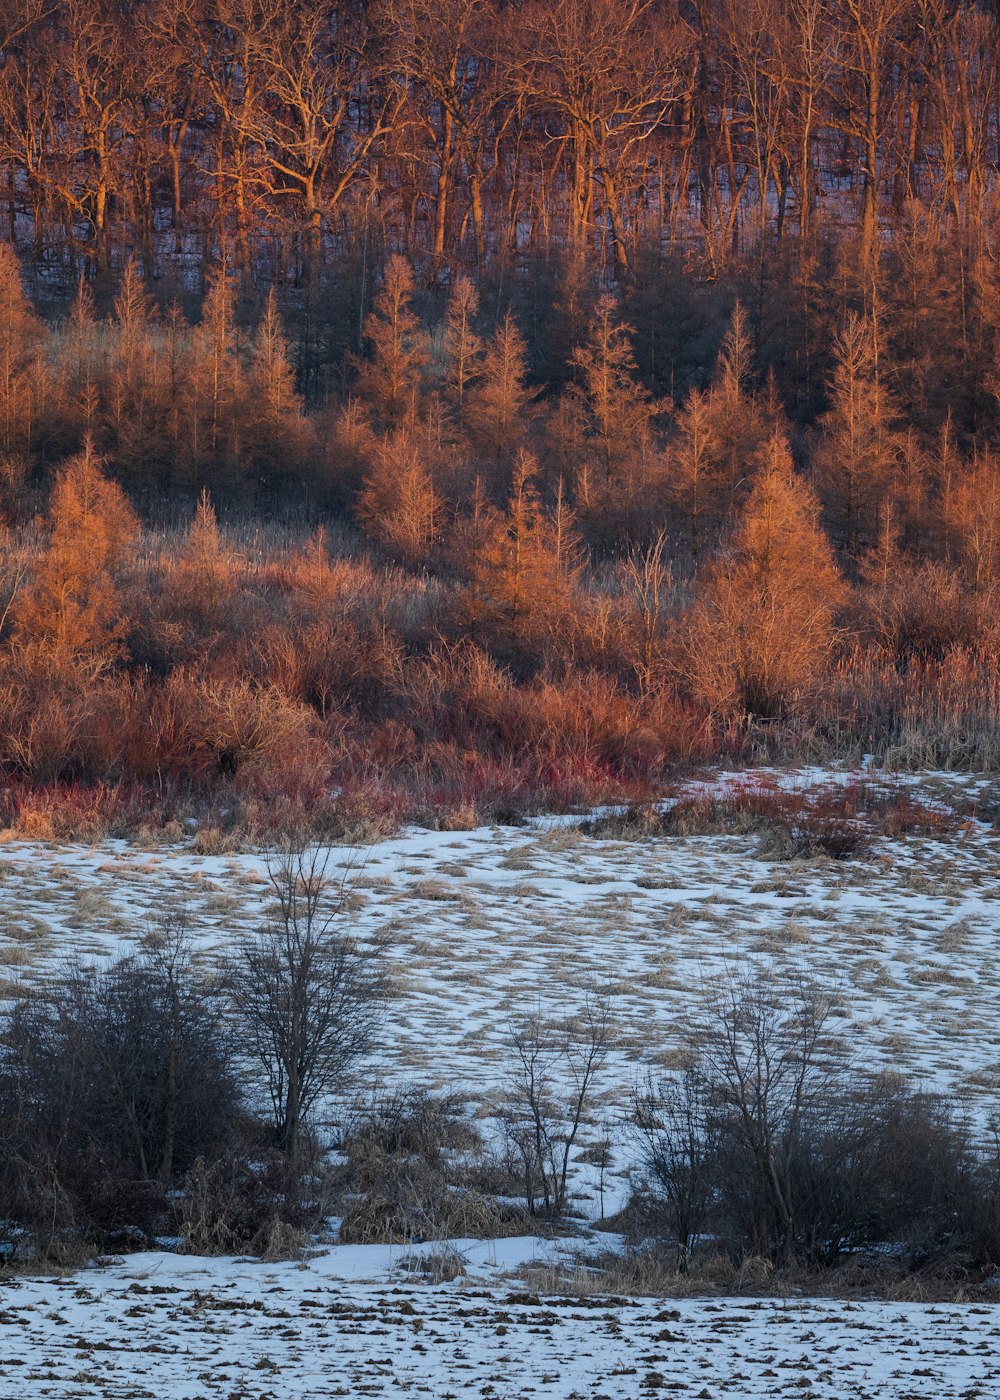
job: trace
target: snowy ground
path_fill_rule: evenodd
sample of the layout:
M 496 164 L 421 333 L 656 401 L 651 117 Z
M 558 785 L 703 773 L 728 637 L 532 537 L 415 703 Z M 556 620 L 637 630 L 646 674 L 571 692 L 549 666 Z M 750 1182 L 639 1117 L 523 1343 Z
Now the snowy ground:
M 694 998 L 710 976 L 748 959 L 806 970 L 838 993 L 843 1040 L 863 1063 L 908 1070 L 927 1084 L 990 1101 L 1000 1088 L 1000 978 L 994 974 L 1000 943 L 1000 841 L 980 822 L 941 841 L 917 837 L 881 842 L 874 860 L 776 861 L 757 857 L 758 837 L 717 836 L 626 841 L 589 839 L 565 818 L 518 829 L 488 828 L 456 833 L 408 831 L 361 853 L 335 849 L 332 862 L 358 863 L 346 921 L 358 939 L 382 938 L 395 991 L 378 1073 L 489 1096 L 501 1074 L 510 1023 L 528 1010 L 557 1015 L 578 1009 L 589 988 L 611 993 L 624 1036 L 609 1089 L 616 1098 L 649 1067 L 670 1063 Z M 108 841 L 94 848 L 10 843 L 0 849 L 0 992 L 64 967 L 74 953 L 93 959 L 128 949 L 164 915 L 183 916 L 209 959 L 262 919 L 268 900 L 261 855 L 199 856 L 183 846 L 148 849 Z
M 435 1400 L 472 1396 L 485 1400 L 623 1400 L 647 1396 L 746 1397 L 788 1395 L 814 1400 L 991 1400 L 1000 1395 L 1000 1306 L 853 1303 L 804 1300 L 632 1300 L 531 1295 L 519 1284 L 499 1280 L 484 1245 L 470 1262 L 474 1277 L 432 1287 L 389 1273 L 387 1251 L 350 1249 L 301 1265 L 149 1255 L 70 1277 L 22 1280 L 0 1286 L 0 1394 L 7 1400 L 332 1400 L 336 1398 L 428 1396 Z M 506 1263 L 515 1263 L 526 1242 L 508 1241 Z M 355 1271 L 375 1281 L 357 1282 Z
M 506 1030 L 523 1011 L 572 1012 L 592 987 L 613 993 L 624 1041 L 605 1085 L 610 1113 L 647 1069 L 669 1064 L 698 988 L 714 973 L 748 959 L 805 969 L 838 990 L 842 1041 L 860 1063 L 906 1069 L 926 1083 L 965 1095 L 983 1116 L 997 1104 L 1000 1085 L 1000 845 L 978 822 L 942 841 L 913 838 L 882 843 L 873 860 L 784 862 L 758 858 L 756 836 L 615 841 L 591 839 L 563 818 L 521 829 L 407 833 L 374 846 L 353 882 L 349 923 L 358 939 L 382 939 L 396 992 L 377 1075 L 463 1090 L 485 1107 L 503 1076 Z M 760 1396 L 786 1393 L 814 1399 L 1000 1400 L 1000 1307 L 765 1300 L 642 1301 L 529 1296 L 510 1271 L 554 1255 L 551 1242 L 460 1243 L 467 1274 L 455 1283 L 434 1286 L 403 1268 L 405 1251 L 336 1246 L 300 1265 L 142 1255 L 63 1278 L 14 1280 L 0 1284 L 0 1400 L 327 1400 L 339 1396 L 521 1397 Z M 146 850 L 110 841 L 92 849 L 19 844 L 0 846 L 0 997 L 62 968 L 73 953 L 94 959 L 131 948 L 163 914 L 184 917 L 209 961 L 260 920 L 268 903 L 261 855 L 202 857 L 181 846 Z M 577 1179 L 592 1215 L 599 1210 L 592 1173 Z M 334 851 L 334 861 L 357 861 L 357 853 Z

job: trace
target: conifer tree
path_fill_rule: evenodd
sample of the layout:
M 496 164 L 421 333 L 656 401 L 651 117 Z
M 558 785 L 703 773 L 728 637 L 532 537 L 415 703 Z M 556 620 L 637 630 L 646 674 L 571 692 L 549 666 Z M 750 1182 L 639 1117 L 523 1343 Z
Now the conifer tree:
M 439 538 L 444 516 L 444 504 L 412 432 L 403 426 L 378 440 L 371 467 L 366 475 L 356 506 L 357 515 L 367 533 L 405 562 L 414 565 L 424 565 Z
M 129 260 L 123 272 L 114 305 L 113 367 L 108 388 L 107 421 L 112 433 L 111 441 L 117 466 L 126 471 L 140 467 L 147 473 L 151 461 L 159 459 L 165 445 L 160 440 L 161 423 L 155 388 L 158 348 L 152 341 L 153 306 L 133 261 Z
M 186 388 L 191 400 L 187 419 L 188 441 L 188 470 L 196 479 L 211 474 L 220 485 L 233 486 L 240 460 L 243 438 L 246 386 L 235 319 L 234 299 L 224 264 L 212 274 L 204 303 L 201 321 L 192 335 Z
M 741 302 L 737 301 L 720 351 L 716 373 L 709 395 L 718 462 L 717 471 L 720 496 L 718 508 L 721 523 L 732 521 L 750 485 L 754 463 L 767 441 L 769 425 L 753 391 L 754 351 L 746 314 Z
M 444 378 L 445 392 L 449 400 L 461 412 L 464 406 L 467 391 L 480 372 L 484 344 L 475 329 L 479 305 L 478 293 L 471 281 L 463 275 L 456 278 L 446 308 L 444 334 L 445 369 Z
M 632 327 L 620 322 L 615 298 L 604 295 L 597 304 L 586 344 L 573 350 L 571 360 L 579 377 L 578 393 L 589 419 L 589 437 L 607 488 L 614 483 L 627 486 L 649 440 L 656 409 L 648 392 L 640 382 L 631 343 Z
M 831 547 L 818 523 L 818 504 L 811 488 L 794 474 L 787 442 L 776 433 L 765 447 L 762 462 L 731 547 L 709 569 L 701 580 L 691 618 L 689 649 L 690 672 L 695 692 L 718 713 L 738 717 L 773 717 L 784 712 L 816 684 L 830 656 L 834 640 L 834 614 L 846 591 L 834 563 Z
M 398 253 L 389 260 L 381 289 L 375 299 L 374 309 L 364 321 L 364 334 L 371 347 L 371 357 L 358 363 L 357 392 L 373 409 L 377 417 L 387 426 L 396 425 L 415 408 L 428 358 L 427 338 L 411 305 L 414 289 L 413 271 L 408 261 Z
M 247 445 L 255 470 L 273 485 L 302 472 L 311 457 L 312 445 L 310 427 L 305 417 L 302 400 L 296 389 L 294 372 L 273 286 L 269 292 L 253 344 L 248 378 L 250 418 L 247 435 Z
M 496 331 L 485 352 L 480 380 L 467 394 L 465 420 L 474 447 L 482 463 L 492 468 L 497 476 L 502 476 L 504 468 L 510 468 L 522 445 L 532 417 L 531 409 L 535 394 L 528 386 L 527 343 L 513 316 L 508 313 Z
M 895 485 L 901 457 L 901 443 L 896 427 L 896 408 L 879 365 L 873 327 L 853 314 L 837 339 L 830 409 L 821 422 L 821 435 L 813 457 L 813 480 L 823 507 L 824 522 L 835 543 L 854 556 L 872 542 L 881 512 Z
M 23 646 L 40 648 L 62 661 L 86 656 L 105 661 L 120 656 L 127 623 L 121 616 L 115 575 L 127 551 L 139 536 L 139 522 L 121 487 L 104 476 L 101 463 L 88 439 L 82 452 L 65 463 L 57 474 L 51 495 L 48 517 L 49 536 L 31 584 L 17 608 L 17 639 Z
M 38 409 L 36 395 L 38 378 L 35 366 L 43 338 L 42 327 L 32 310 L 22 284 L 19 264 L 12 248 L 6 243 L 0 243 L 0 458 L 24 458 L 30 452 Z
M 967 585 L 977 592 L 984 593 L 1000 583 L 1000 462 L 990 451 L 980 451 L 971 463 L 966 462 L 960 479 L 946 497 L 939 502 L 942 530 L 948 547 L 947 554 L 960 566 Z
M 681 522 L 681 536 L 686 542 L 693 564 L 697 567 L 722 530 L 733 522 L 750 486 L 768 434 L 768 416 L 751 392 L 753 350 L 744 310 L 737 301 L 720 353 L 715 378 L 709 389 L 692 391 L 677 416 L 677 431 L 669 452 L 670 493 Z
M 51 435 L 57 448 L 73 451 L 79 448 L 87 435 L 94 439 L 100 430 L 99 409 L 104 395 L 106 374 L 105 331 L 98 323 L 90 287 L 81 276 L 68 316 L 54 337 L 51 370 L 53 398 L 48 414 Z
M 235 588 L 235 557 L 224 541 L 219 528 L 216 512 L 207 489 L 202 488 L 193 519 L 177 561 L 167 577 L 167 592 L 174 606 L 203 624 L 228 602 Z
M 515 462 L 512 491 L 505 511 L 489 515 L 480 548 L 473 560 L 466 598 L 466 617 L 474 632 L 481 635 L 493 649 L 502 654 L 525 652 L 534 658 L 563 621 L 580 569 L 580 548 L 571 517 L 561 501 L 557 515 L 544 510 L 535 485 L 539 466 L 532 455 L 522 451 Z
M 674 511 L 679 518 L 682 534 L 689 551 L 692 564 L 697 567 L 708 549 L 725 510 L 728 484 L 723 473 L 721 446 L 718 433 L 718 420 L 707 392 L 695 389 L 689 395 L 677 418 L 677 431 L 668 453 L 669 491 Z

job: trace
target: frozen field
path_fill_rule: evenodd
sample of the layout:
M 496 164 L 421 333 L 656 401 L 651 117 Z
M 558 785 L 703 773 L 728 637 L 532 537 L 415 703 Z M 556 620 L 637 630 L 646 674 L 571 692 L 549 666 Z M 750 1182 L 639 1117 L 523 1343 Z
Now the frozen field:
M 24 1280 L 0 1287 L 0 1394 L 7 1400 L 331 1400 L 335 1398 L 427 1396 L 434 1400 L 473 1396 L 486 1400 L 623 1400 L 648 1396 L 731 1397 L 796 1396 L 806 1400 L 991 1400 L 1000 1395 L 1000 1308 L 974 1305 L 916 1305 L 759 1300 L 642 1301 L 535 1296 L 496 1278 L 485 1246 L 469 1262 L 475 1276 L 456 1284 L 431 1286 L 389 1273 L 386 1250 L 343 1249 L 304 1265 L 189 1260 L 156 1254 L 67 1278 Z M 524 1242 L 506 1241 L 508 1264 Z
M 624 1037 L 607 1088 L 615 1099 L 648 1067 L 670 1062 L 692 1003 L 706 979 L 749 958 L 805 970 L 838 994 L 837 1020 L 844 1045 L 861 1063 L 908 1070 L 926 1085 L 968 1095 L 982 1106 L 999 1101 L 1000 1081 L 1000 840 L 981 822 L 940 841 L 913 837 L 879 842 L 874 859 L 784 861 L 758 858 L 758 837 L 717 836 L 619 841 L 584 837 L 575 821 L 561 820 L 456 833 L 409 831 L 360 853 L 335 848 L 332 861 L 356 864 L 345 924 L 361 941 L 378 936 L 384 943 L 395 992 L 380 1058 L 370 1075 L 466 1089 L 474 1099 L 488 1098 L 502 1070 L 505 1037 L 511 1021 L 526 1010 L 556 1015 L 579 1008 L 588 988 L 611 992 Z M 109 841 L 94 848 L 9 844 L 0 848 L 0 975 L 9 988 L 63 967 L 72 953 L 95 959 L 130 948 L 163 915 L 183 916 L 208 959 L 262 918 L 268 900 L 261 855 L 200 856 L 181 846 L 148 850 Z

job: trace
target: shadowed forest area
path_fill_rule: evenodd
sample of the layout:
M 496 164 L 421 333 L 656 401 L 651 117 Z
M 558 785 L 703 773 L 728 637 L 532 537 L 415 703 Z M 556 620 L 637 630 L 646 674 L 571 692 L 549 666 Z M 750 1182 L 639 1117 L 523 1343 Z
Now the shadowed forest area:
M 993 7 L 942 0 L 528 0 L 1 1 L 0 104 L 0 820 L 29 834 L 67 836 L 166 825 L 199 814 L 221 828 L 367 831 L 408 818 L 461 827 L 535 808 L 648 797 L 682 766 L 708 761 L 876 760 L 899 766 L 991 768 L 1000 760 L 1000 240 L 1000 45 Z

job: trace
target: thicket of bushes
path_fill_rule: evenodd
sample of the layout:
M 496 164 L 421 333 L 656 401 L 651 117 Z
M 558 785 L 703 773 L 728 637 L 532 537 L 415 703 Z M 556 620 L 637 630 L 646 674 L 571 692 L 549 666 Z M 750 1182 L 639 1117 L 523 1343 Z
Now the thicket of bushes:
M 7 1252 L 57 1258 L 93 1248 L 142 1247 L 165 1235 L 196 1251 L 276 1247 L 297 1232 L 320 1226 L 328 1209 L 325 1173 L 309 1123 L 317 1102 L 344 1084 L 351 1066 L 372 1047 L 387 993 L 377 949 L 362 950 L 339 928 L 347 886 L 328 875 L 328 857 L 315 850 L 288 852 L 268 865 L 271 909 L 263 926 L 238 938 L 226 960 L 211 971 L 197 964 L 185 928 L 167 923 L 148 934 L 141 949 L 100 969 L 76 967 L 46 985 L 13 996 L 0 1021 L 0 1210 Z
M 916 1087 L 901 1075 L 860 1072 L 830 1032 L 834 999 L 798 979 L 776 981 L 752 970 L 718 986 L 694 1014 L 680 1069 L 660 1079 L 651 1078 L 634 1098 L 633 1124 L 642 1165 L 641 1184 L 624 1217 L 635 1235 L 674 1244 L 677 1271 L 711 1269 L 713 1257 L 726 1256 L 738 1267 L 754 1259 L 764 1271 L 850 1269 L 873 1287 L 911 1271 L 974 1280 L 990 1276 L 1000 1255 L 1000 1160 L 995 1128 L 970 1120 L 952 1100 Z
M 407 1243 L 574 1228 L 581 1171 L 592 1203 L 603 1202 L 606 1176 L 624 1152 L 634 1163 L 630 1203 L 610 1224 L 633 1241 L 628 1268 L 661 1286 L 766 1287 L 771 1276 L 850 1278 L 850 1286 L 878 1290 L 917 1277 L 941 1287 L 989 1287 L 1000 1264 L 1000 1157 L 995 1132 L 951 1102 L 894 1076 L 860 1072 L 834 1028 L 835 1000 L 804 979 L 753 968 L 717 983 L 689 1005 L 688 1032 L 671 1049 L 678 1068 L 649 1077 L 628 1102 L 609 1100 L 606 1071 L 618 1037 L 608 999 L 591 995 L 573 1017 L 553 1022 L 537 1011 L 510 1026 L 505 1060 L 485 1117 L 460 1098 L 408 1086 L 348 1092 L 359 1055 L 373 1052 L 386 995 L 376 951 L 361 951 L 342 935 L 343 890 L 326 882 L 324 863 L 298 857 L 274 874 L 275 912 L 269 926 L 243 940 L 222 969 L 198 968 L 182 938 L 162 935 L 101 970 L 76 968 L 49 987 L 16 997 L 0 1018 L 0 1253 L 10 1266 L 76 1262 L 93 1254 L 166 1246 L 194 1252 L 296 1253 L 334 1229 L 341 1241 Z M 340 1121 L 333 1154 L 320 1126 L 333 1108 Z
M 921 834 L 942 838 L 969 825 L 953 808 L 872 776 L 810 790 L 790 790 L 770 774 L 753 772 L 741 778 L 729 779 L 721 789 L 690 790 L 665 803 L 630 806 L 581 821 L 580 828 L 585 834 L 604 838 L 633 840 L 667 836 L 731 834 L 760 836 L 759 853 L 770 859 L 852 858 L 870 855 L 877 838 Z
M 72 972 L 51 994 L 24 995 L 3 1018 L 0 1070 L 0 1201 L 5 1251 L 12 1260 L 42 1258 L 73 1261 L 89 1250 L 149 1248 L 157 1237 L 179 1238 L 197 1250 L 213 1241 L 237 1249 L 261 1243 L 273 1219 L 295 1218 L 297 1197 L 264 1123 L 248 1110 L 235 1063 L 235 1044 L 224 1021 L 222 1001 L 173 950 L 120 960 L 101 973 Z M 213 1199 L 207 1211 L 202 1201 L 208 1189 Z

